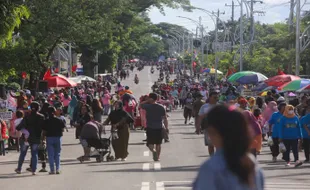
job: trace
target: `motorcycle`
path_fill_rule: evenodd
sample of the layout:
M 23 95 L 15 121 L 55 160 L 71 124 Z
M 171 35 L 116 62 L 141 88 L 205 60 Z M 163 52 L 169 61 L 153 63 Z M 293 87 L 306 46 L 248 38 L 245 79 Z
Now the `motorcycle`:
M 152 67 L 151 69 L 151 74 L 155 73 L 154 72 L 154 69 Z

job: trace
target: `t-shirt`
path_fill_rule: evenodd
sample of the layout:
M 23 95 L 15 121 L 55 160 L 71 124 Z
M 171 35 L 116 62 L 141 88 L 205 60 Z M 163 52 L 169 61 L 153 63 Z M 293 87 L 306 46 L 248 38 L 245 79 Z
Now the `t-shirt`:
M 304 128 L 305 124 L 306 126 L 310 131 L 310 114 L 307 114 L 307 115 L 301 118 L 300 123 L 302 130 L 302 135 L 304 139 L 309 139 L 310 137 L 308 133 Z
M 203 105 L 200 109 L 198 115 L 201 116 L 207 114 L 208 112 L 214 105 L 209 105 L 211 104 L 207 103 Z
M 142 104 L 141 107 L 143 109 L 146 111 L 146 114 L 147 128 L 154 129 L 162 129 L 163 127 L 163 118 L 166 114 L 166 110 L 165 109 L 162 105 L 158 104 Z
M 283 116 L 280 112 L 275 112 L 275 114 L 274 112 L 268 122 L 271 126 L 272 124 L 272 137 L 275 138 L 279 137 L 280 127 L 280 121 Z
M 40 144 L 41 140 L 42 128 L 44 126 L 44 122 L 45 118 L 44 115 L 37 113 L 32 113 L 28 116 L 24 118 L 25 121 L 24 125 L 21 125 L 17 126 L 16 130 L 20 130 L 24 127 L 30 134 L 28 140 L 29 143 L 34 144 Z
M 59 118 L 55 117 L 52 117 L 46 120 L 45 121 L 45 125 L 44 123 L 43 129 L 46 133 L 46 137 L 59 137 L 63 136 L 63 129 L 66 127 L 64 121 Z

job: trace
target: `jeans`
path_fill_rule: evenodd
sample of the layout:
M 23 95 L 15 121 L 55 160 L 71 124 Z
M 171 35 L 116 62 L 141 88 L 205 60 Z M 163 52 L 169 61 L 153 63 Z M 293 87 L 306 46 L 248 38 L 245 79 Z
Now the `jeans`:
M 285 161 L 288 162 L 290 161 L 290 150 L 292 150 L 294 157 L 295 161 L 298 161 L 299 160 L 298 149 L 298 139 L 284 139 L 283 142 L 286 148 L 286 152 L 283 154 L 284 158 Z
M 309 161 L 310 155 L 310 139 L 303 139 L 303 145 L 305 157 L 307 161 Z
M 23 163 L 27 154 L 27 153 L 29 147 L 31 148 L 31 160 L 32 172 L 36 172 L 38 160 L 38 148 L 39 144 L 30 144 L 30 146 L 27 146 L 24 145 L 24 142 L 21 142 L 20 145 L 20 153 L 18 163 L 18 167 L 16 168 L 20 171 L 21 171 Z
M 59 171 L 60 167 L 60 155 L 61 151 L 62 137 L 47 137 L 46 139 L 47 143 L 48 161 L 49 161 L 50 169 L 51 171 L 55 171 L 54 165 L 55 166 L 56 164 L 56 171 Z

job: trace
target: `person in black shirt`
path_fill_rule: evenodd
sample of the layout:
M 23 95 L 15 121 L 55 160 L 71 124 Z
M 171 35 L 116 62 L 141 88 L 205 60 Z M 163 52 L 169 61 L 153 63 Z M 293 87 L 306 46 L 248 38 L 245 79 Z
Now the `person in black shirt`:
M 48 155 L 48 159 L 50 167 L 50 174 L 60 174 L 60 159 L 61 147 L 63 132 L 65 127 L 66 127 L 64 122 L 60 119 L 55 116 L 56 109 L 53 107 L 49 107 L 48 110 L 48 118 L 45 122 L 43 129 L 43 133 L 46 138 Z M 55 171 L 55 167 L 53 166 L 56 166 L 56 173 Z
M 38 113 L 39 107 L 39 103 L 37 102 L 32 102 L 30 106 L 31 110 L 31 112 L 28 116 L 24 118 L 20 125 L 15 129 L 20 131 L 23 127 L 24 128 L 29 131 L 29 136 L 28 141 L 30 145 L 31 146 L 25 146 L 24 142 L 22 139 L 20 145 L 21 146 L 20 150 L 21 150 L 18 162 L 18 166 L 16 170 L 14 171 L 19 174 L 20 174 L 25 157 L 27 154 L 28 147 L 32 148 L 31 149 L 31 154 L 32 160 L 31 158 L 32 174 L 35 175 L 36 173 L 37 166 L 38 160 L 38 148 L 41 142 L 42 132 L 42 126 L 44 125 L 44 121 L 45 117 L 42 114 Z

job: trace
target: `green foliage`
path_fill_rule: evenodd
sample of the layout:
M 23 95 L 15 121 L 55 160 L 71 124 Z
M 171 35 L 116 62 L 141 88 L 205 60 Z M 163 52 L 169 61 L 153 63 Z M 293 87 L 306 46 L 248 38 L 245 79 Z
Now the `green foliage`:
M 0 45 L 3 49 L 5 47 L 8 41 L 12 40 L 12 37 L 16 28 L 20 26 L 22 19 L 26 19 L 30 17 L 30 13 L 28 9 L 24 4 L 23 6 L 23 1 L 19 0 L 1 0 L 0 7 Z

